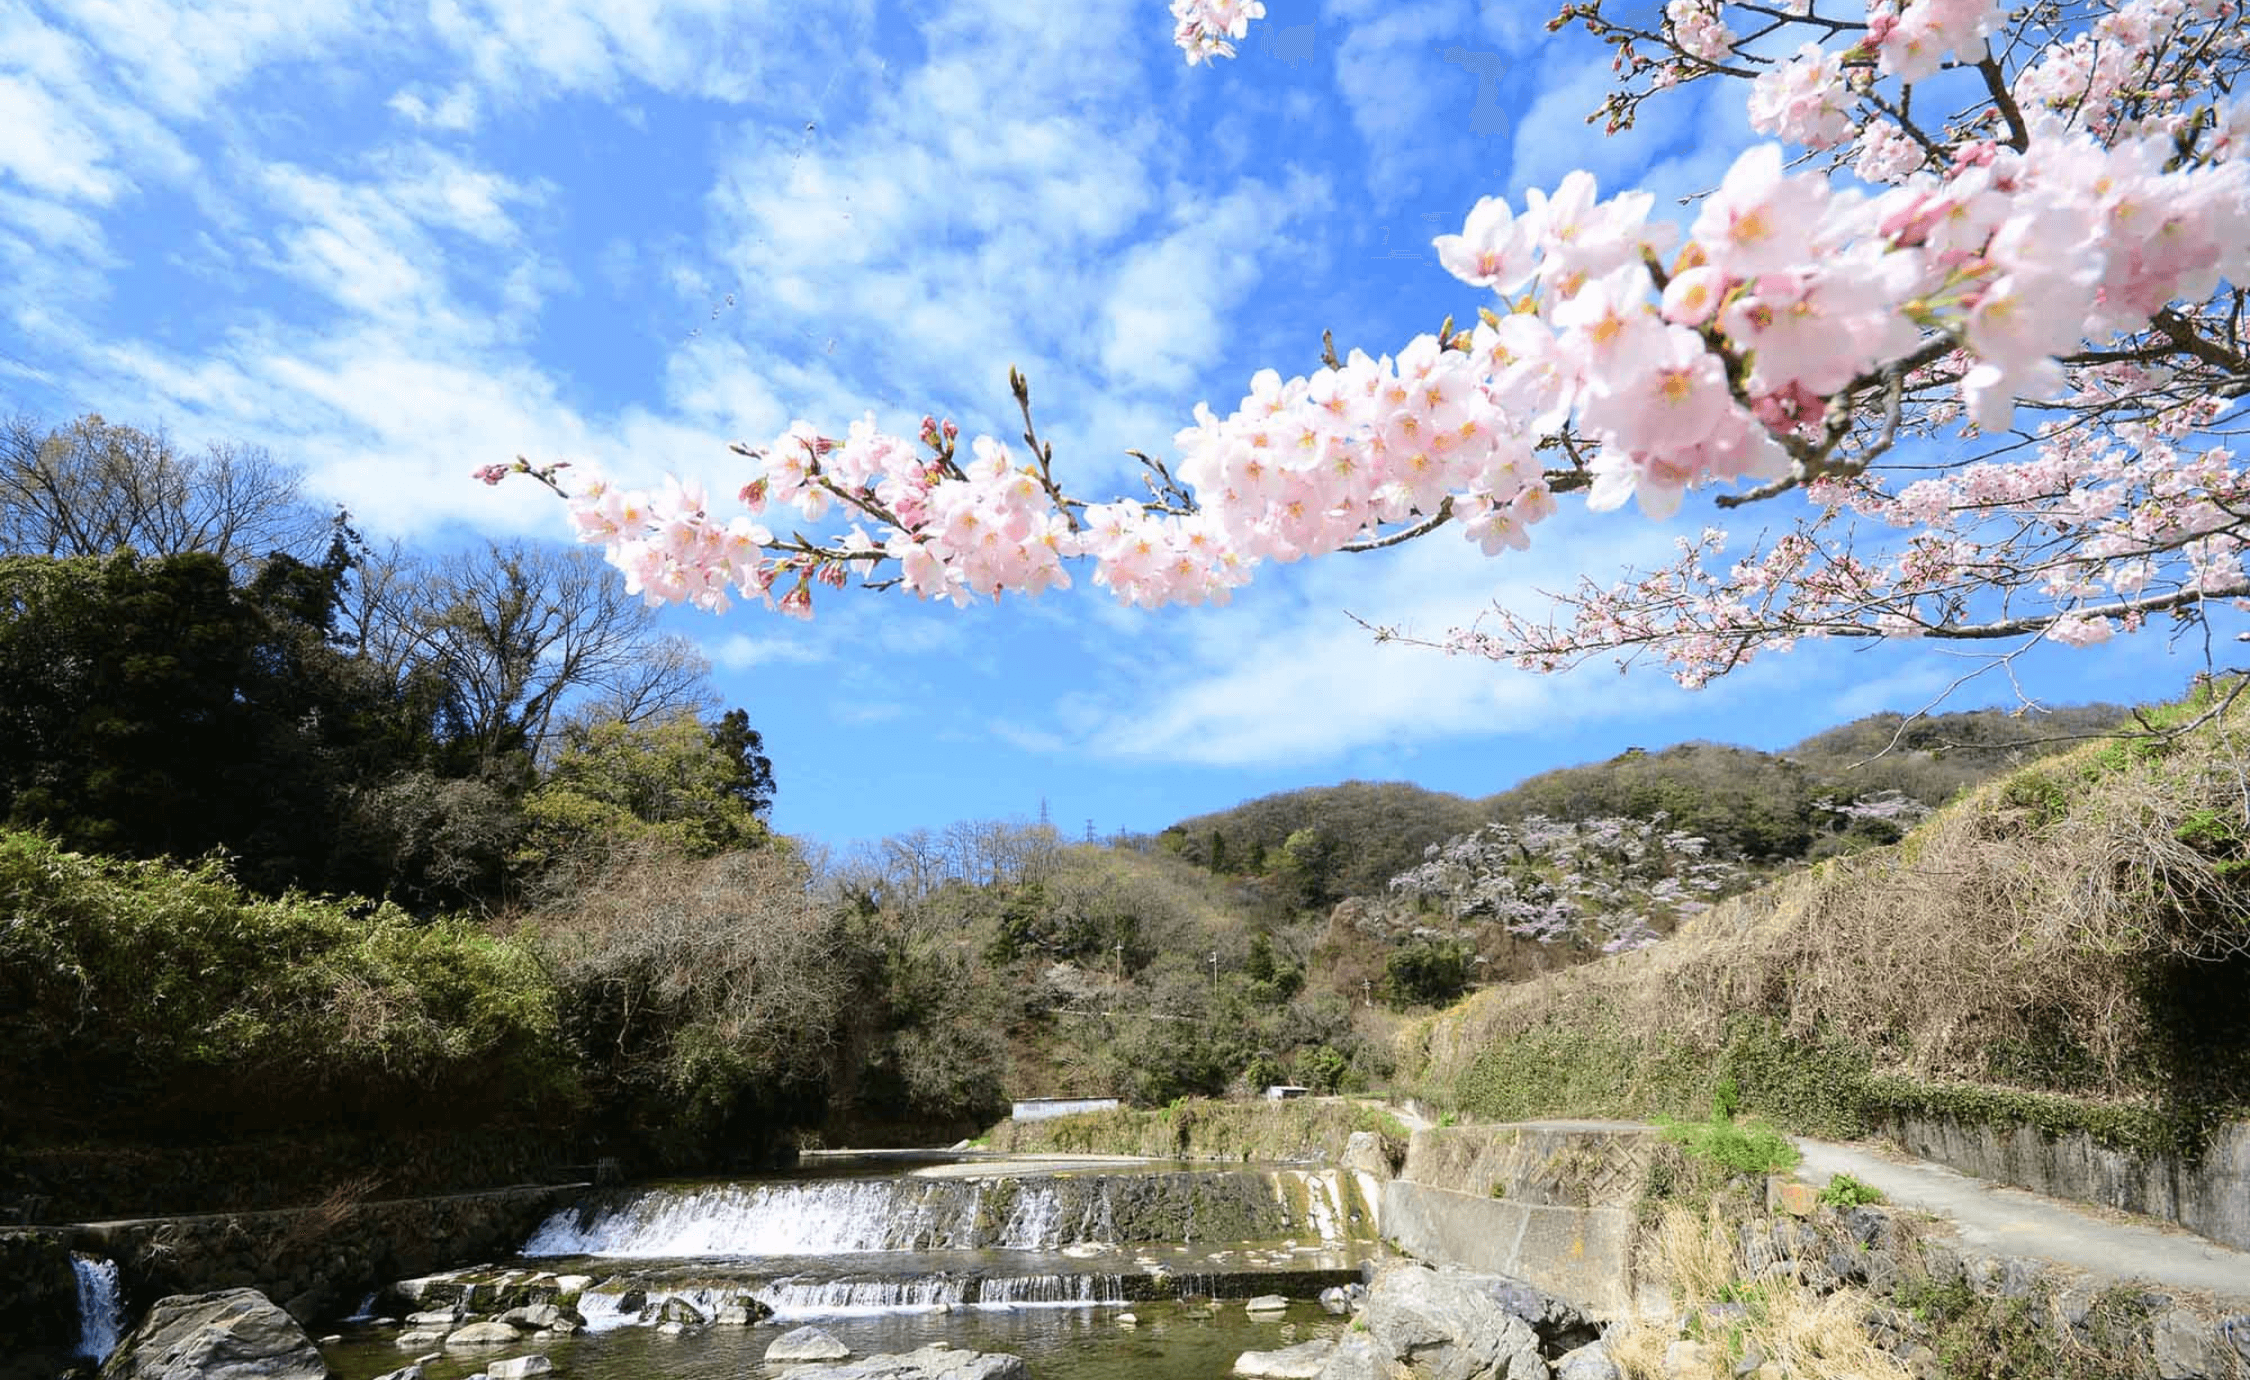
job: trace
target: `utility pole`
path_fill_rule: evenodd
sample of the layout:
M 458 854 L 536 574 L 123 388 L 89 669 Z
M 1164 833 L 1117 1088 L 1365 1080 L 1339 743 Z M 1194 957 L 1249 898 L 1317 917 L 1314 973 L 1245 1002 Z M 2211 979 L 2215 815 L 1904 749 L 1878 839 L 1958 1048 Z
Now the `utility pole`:
M 1363 980 L 1363 999 L 1366 1006 L 1372 1008 L 1372 997 L 1371 993 L 1372 985 L 1371 980 Z
M 1120 978 L 1124 978 L 1123 957 L 1124 946 L 1121 942 L 1113 945 L 1117 958 L 1117 971 Z
M 1212 988 L 1215 1000 L 1218 992 L 1218 969 L 1219 953 L 1215 950 L 1209 955 L 1209 960 L 1212 966 Z

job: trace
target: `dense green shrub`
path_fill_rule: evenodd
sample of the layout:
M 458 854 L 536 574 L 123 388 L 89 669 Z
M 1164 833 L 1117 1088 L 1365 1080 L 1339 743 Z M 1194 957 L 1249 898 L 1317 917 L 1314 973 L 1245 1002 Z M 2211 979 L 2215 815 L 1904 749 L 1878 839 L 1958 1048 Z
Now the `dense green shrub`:
M 0 833 L 0 1034 L 10 1050 L 0 1104 L 23 1122 L 212 1134 L 345 1116 L 383 1123 L 470 1123 L 544 1115 L 573 1104 L 577 1095 L 557 1032 L 556 993 L 531 948 L 458 921 L 418 922 L 395 907 L 290 896 L 268 900 L 249 894 L 214 860 L 191 866 L 87 858 L 36 834 L 8 831 Z

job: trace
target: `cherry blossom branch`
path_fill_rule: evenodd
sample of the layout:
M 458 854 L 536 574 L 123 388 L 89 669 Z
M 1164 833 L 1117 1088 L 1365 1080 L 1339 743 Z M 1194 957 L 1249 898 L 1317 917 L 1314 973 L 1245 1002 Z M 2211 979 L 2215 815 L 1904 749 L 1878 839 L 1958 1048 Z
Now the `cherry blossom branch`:
M 1561 9 L 1613 49 L 1622 86 L 1603 106 L 1617 129 L 1658 89 L 1715 76 L 1749 78 L 1752 125 L 1807 152 L 1765 145 L 1741 157 L 1683 227 L 1658 221 L 1645 192 L 1601 197 L 1583 172 L 1515 207 L 1488 197 L 1436 248 L 1455 277 L 1495 295 L 1472 329 L 1417 336 L 1393 354 L 1341 356 L 1325 331 L 1318 369 L 1297 378 L 1261 370 L 1231 413 L 1200 405 L 1169 458 L 1134 449 L 1147 496 L 1098 501 L 1073 493 L 1034 421 L 1027 379 L 1010 370 L 1029 459 L 926 417 L 918 441 L 885 435 L 870 416 L 839 438 L 800 422 L 769 445 L 736 447 L 763 469 L 740 493 L 748 513 L 722 525 L 692 483 L 651 495 L 540 472 L 640 593 L 717 608 L 747 596 L 807 615 L 812 588 L 896 562 L 904 589 L 957 602 L 1064 586 L 1082 561 L 1097 584 L 1132 605 L 1222 600 L 1264 561 L 1390 548 L 1452 526 L 1491 554 L 1524 547 L 1563 496 L 1667 518 L 1692 488 L 1723 484 L 1722 509 L 1802 495 L 1796 529 L 1720 571 L 1723 535 L 1684 544 L 1682 563 L 1610 590 L 1582 586 L 1568 628 L 1513 619 L 1446 645 L 1551 668 L 1602 650 L 1650 649 L 1694 685 L 1807 636 L 2039 637 L 2077 645 L 2245 598 L 2250 470 L 2227 446 L 2226 404 L 2250 389 L 2241 328 L 2250 263 L 2250 109 L 2218 97 L 2250 61 L 2221 39 L 2231 12 L 2166 0 L 2125 0 L 2004 17 L 1996 0 L 1875 0 L 1865 26 L 1763 4 L 1667 0 L 1660 31 L 1609 21 L 1591 0 Z M 1191 64 L 1227 55 L 1263 8 L 1243 0 L 1174 0 L 1177 37 Z M 1914 118 L 1916 82 L 1976 67 L 1985 97 L 1937 126 Z M 843 530 L 776 540 L 755 520 L 779 505 Z M 1744 46 L 1798 22 L 1816 38 L 1787 58 Z M 1847 167 L 1884 191 L 1839 194 L 1830 180 Z M 1978 436 L 2004 439 L 1974 455 L 1939 445 Z M 1747 40 L 1727 26 L 1729 13 L 1756 16 Z
M 2000 113 L 2010 132 L 2008 146 L 2020 153 L 2029 147 L 2031 137 L 2022 113 L 2008 87 L 2005 75 L 1996 59 L 1987 56 L 1976 64 L 1995 107 Z
M 1430 534 L 1452 519 L 1454 499 L 1449 494 L 1440 504 L 1438 510 L 1417 523 L 1401 528 L 1381 537 L 1345 543 L 1340 549 L 1347 552 L 1369 552 L 1394 547 Z

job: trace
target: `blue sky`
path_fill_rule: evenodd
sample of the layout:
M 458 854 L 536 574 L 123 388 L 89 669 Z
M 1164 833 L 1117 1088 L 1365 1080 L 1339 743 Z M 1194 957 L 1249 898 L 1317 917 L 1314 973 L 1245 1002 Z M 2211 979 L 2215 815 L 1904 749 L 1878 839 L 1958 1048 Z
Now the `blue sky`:
M 1607 142 L 1582 122 L 1607 85 L 1607 54 L 1573 35 L 1544 35 L 1545 5 L 1444 0 L 1278 0 L 1238 62 L 1190 71 L 1172 49 L 1162 0 L 798 5 L 772 0 L 90 0 L 47 6 L 0 0 L 0 262 L 14 288 L 0 307 L 0 406 L 60 421 L 77 412 L 269 446 L 374 534 L 439 545 L 487 535 L 563 536 L 561 509 L 528 486 L 479 487 L 467 471 L 517 454 L 597 462 L 622 477 L 731 476 L 728 440 L 766 440 L 797 416 L 836 430 L 868 408 L 902 431 L 928 410 L 1007 435 L 1007 367 L 1023 367 L 1064 465 L 1090 489 L 1126 475 L 1125 447 L 1163 452 L 1200 399 L 1228 411 L 1257 367 L 1311 368 L 1323 328 L 1378 353 L 1475 306 L 1427 247 L 1482 195 L 1550 186 L 1574 166 L 1679 197 L 1711 185 L 1749 138 L 1736 92 L 1656 104 L 1638 132 Z M 667 616 L 713 656 L 723 692 L 765 731 L 780 780 L 779 827 L 837 843 L 968 817 L 1051 815 L 1065 831 L 1143 829 L 1269 791 L 1360 777 L 1485 794 L 1544 767 L 1697 737 L 1773 746 L 1873 709 L 1917 709 L 1974 664 L 1933 647 L 1817 648 L 1766 661 L 1698 695 L 1602 666 L 1550 679 L 1371 642 L 1344 612 L 1436 635 L 1486 607 L 1656 557 L 1708 511 L 1692 503 L 1677 527 L 1566 511 L 1527 553 L 1489 562 L 1450 535 L 1393 552 L 1268 572 L 1229 609 L 1126 613 L 1091 591 L 969 612 L 830 594 L 811 625 L 752 610 Z M 2202 652 L 2147 636 L 2019 664 L 2024 689 L 2049 703 L 2151 695 L 2183 684 Z M 2014 700 L 1996 675 L 1959 692 L 1956 706 Z

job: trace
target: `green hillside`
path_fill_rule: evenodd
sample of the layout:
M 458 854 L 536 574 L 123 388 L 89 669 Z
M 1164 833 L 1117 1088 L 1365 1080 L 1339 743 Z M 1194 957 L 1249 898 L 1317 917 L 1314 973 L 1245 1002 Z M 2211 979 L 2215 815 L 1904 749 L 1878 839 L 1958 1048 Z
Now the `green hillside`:
M 1799 1130 L 1862 1135 L 1892 1111 L 1935 1108 L 1978 1119 L 2021 1119 L 2054 1131 L 2082 1129 L 2113 1145 L 2192 1150 L 2213 1121 L 2250 1106 L 2250 828 L 2241 781 L 2250 761 L 2250 710 L 2238 706 L 2174 737 L 2085 743 L 1975 788 L 1896 844 L 1835 858 L 1723 903 L 1656 947 L 1481 992 L 1416 1026 L 1401 1043 L 1401 1079 L 1441 1104 L 1485 1117 L 1698 1115 L 1724 1087 L 1747 1109 Z M 2150 716 L 2158 725 L 2188 726 L 2213 710 L 2209 690 Z

